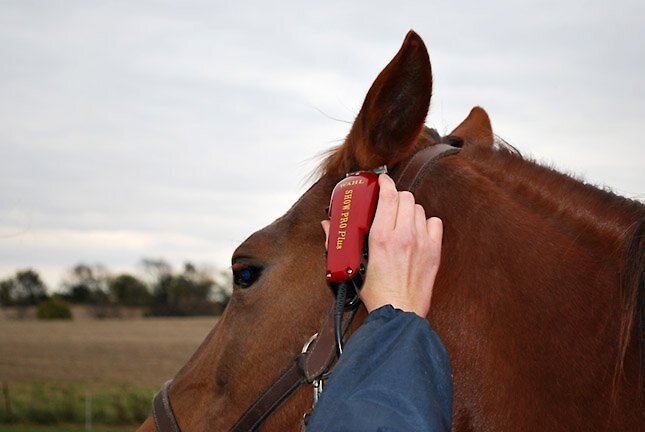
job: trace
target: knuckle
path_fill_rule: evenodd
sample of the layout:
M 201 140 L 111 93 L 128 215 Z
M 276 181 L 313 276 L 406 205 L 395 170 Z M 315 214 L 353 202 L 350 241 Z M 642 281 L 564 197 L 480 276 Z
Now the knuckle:
M 400 201 L 405 203 L 414 204 L 415 201 L 414 196 L 411 192 L 407 191 L 401 191 L 403 192 L 399 192 L 399 197 Z
M 415 204 L 415 212 L 420 215 L 424 215 L 423 216 L 425 220 L 425 209 L 419 204 Z
M 384 230 L 374 227 L 373 228 L 370 232 L 369 240 L 370 242 L 371 243 L 375 245 L 380 246 L 384 245 L 388 243 L 388 236 Z
M 400 233 L 397 237 L 397 242 L 401 248 L 406 250 L 409 249 L 413 248 L 416 244 L 417 242 L 416 238 L 411 231 L 406 231 L 408 232 Z
M 385 188 L 381 188 L 380 191 L 379 196 L 379 200 L 385 201 L 389 203 L 395 202 L 398 198 L 398 194 L 396 190 L 394 189 Z

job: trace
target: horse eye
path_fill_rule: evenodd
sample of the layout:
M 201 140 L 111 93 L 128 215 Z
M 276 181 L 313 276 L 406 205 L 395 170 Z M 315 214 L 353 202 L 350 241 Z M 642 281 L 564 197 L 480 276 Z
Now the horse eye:
M 241 288 L 247 288 L 257 281 L 261 274 L 262 269 L 260 267 L 252 266 L 247 266 L 236 269 L 233 269 L 233 277 L 235 285 Z

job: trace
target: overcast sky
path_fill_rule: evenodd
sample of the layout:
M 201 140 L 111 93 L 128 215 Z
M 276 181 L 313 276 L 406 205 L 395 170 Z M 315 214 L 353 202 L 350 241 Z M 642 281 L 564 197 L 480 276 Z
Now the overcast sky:
M 53 289 L 67 269 L 80 262 L 101 263 L 113 270 L 133 270 L 142 257 L 165 258 L 178 267 L 184 260 L 226 268 L 233 250 L 245 237 L 280 216 L 307 187 L 306 178 L 316 163 L 315 156 L 344 138 L 350 125 L 331 118 L 352 122 L 372 81 L 398 49 L 407 31 L 412 27 L 426 40 L 434 73 L 434 93 L 428 124 L 447 134 L 477 104 L 488 110 L 495 132 L 526 154 L 627 196 L 644 199 L 645 152 L 642 140 L 645 111 L 645 2 L 640 1 L 400 1 L 235 1 L 0 1 L 0 278 L 30 266 L 40 271 Z

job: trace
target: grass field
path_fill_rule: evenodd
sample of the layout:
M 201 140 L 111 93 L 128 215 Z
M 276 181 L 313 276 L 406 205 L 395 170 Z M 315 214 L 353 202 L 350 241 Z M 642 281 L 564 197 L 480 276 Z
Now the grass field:
M 202 341 L 215 323 L 216 318 L 187 318 L 147 319 L 140 318 L 120 320 L 96 320 L 82 319 L 66 322 L 0 319 L 0 382 L 7 384 L 14 420 L 20 423 L 0 425 L 0 432 L 15 431 L 53 432 L 59 430 L 75 430 L 59 424 L 83 423 L 86 399 L 91 395 L 94 423 L 99 424 L 134 424 L 149 411 L 150 398 L 166 379 L 173 377 Z M 25 421 L 34 424 L 58 424 L 57 429 L 21 426 Z M 7 421 L 5 401 L 0 393 L 0 420 Z M 131 425 L 128 429 L 102 428 L 98 425 L 95 430 L 103 431 L 132 430 Z
M 143 386 L 159 386 L 167 379 L 174 375 L 195 350 L 215 323 L 215 318 L 186 318 L 142 319 L 123 320 L 32 321 L 0 320 L 0 381 L 14 382 L 79 383 L 102 384 L 123 384 Z

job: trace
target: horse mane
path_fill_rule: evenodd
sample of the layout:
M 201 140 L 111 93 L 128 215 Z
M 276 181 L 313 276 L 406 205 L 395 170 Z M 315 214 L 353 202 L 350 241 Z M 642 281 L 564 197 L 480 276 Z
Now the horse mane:
M 645 367 L 645 279 L 643 270 L 645 266 L 645 253 L 643 248 L 645 241 L 645 222 L 642 217 L 637 223 L 633 233 L 630 237 L 625 256 L 624 269 L 621 276 L 621 280 L 625 294 L 625 301 L 623 307 L 624 318 L 621 328 L 620 343 L 621 373 L 624 359 L 633 333 L 635 337 L 635 343 L 639 360 L 639 389 L 643 386 Z

